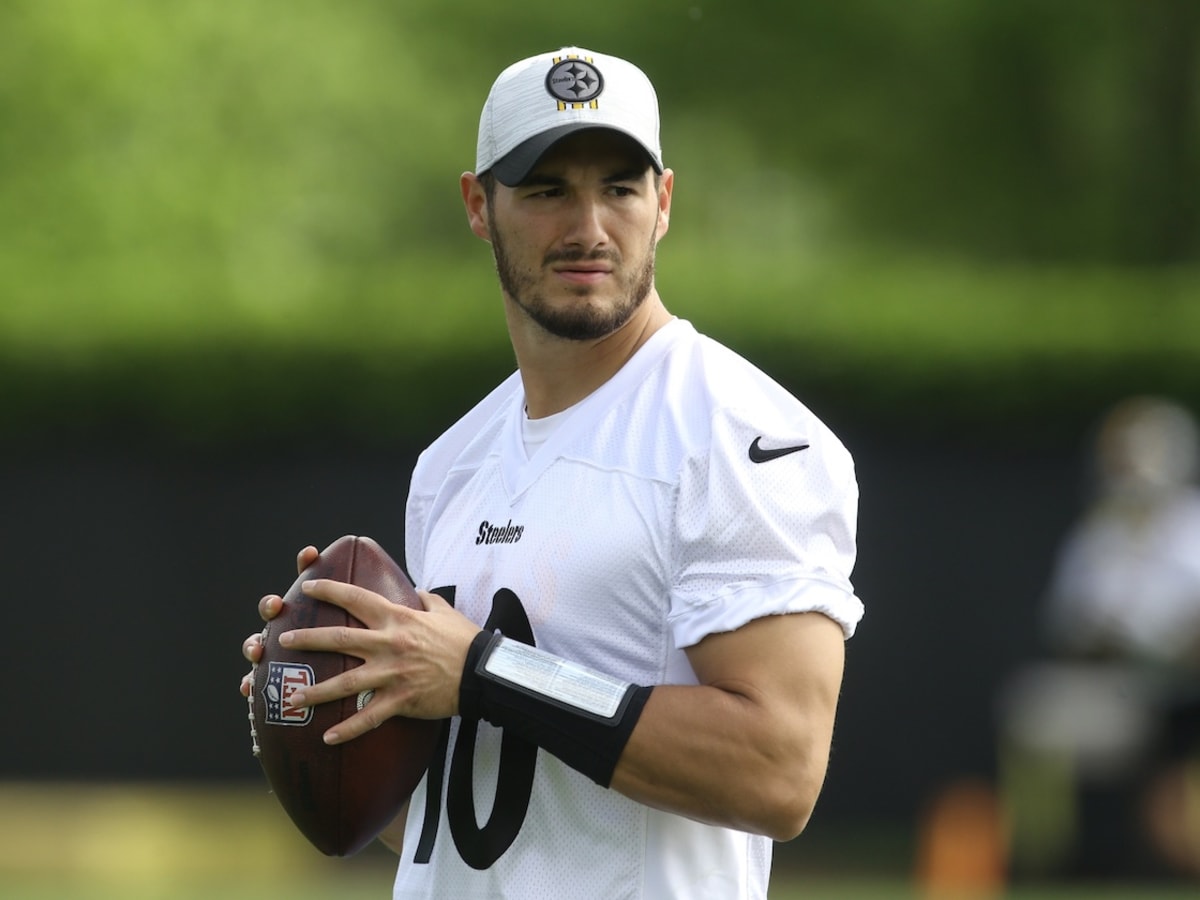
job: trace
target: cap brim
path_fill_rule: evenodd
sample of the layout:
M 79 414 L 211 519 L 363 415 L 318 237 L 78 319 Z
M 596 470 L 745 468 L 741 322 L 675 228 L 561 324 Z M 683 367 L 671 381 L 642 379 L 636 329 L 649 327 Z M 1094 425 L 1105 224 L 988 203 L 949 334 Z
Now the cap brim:
M 575 132 L 591 129 L 607 129 L 626 135 L 634 143 L 641 147 L 655 171 L 661 174 L 662 169 L 661 165 L 650 151 L 635 138 L 623 131 L 587 122 L 575 122 L 554 127 L 529 138 L 493 164 L 490 170 L 498 181 L 508 187 L 514 187 L 522 183 L 528 176 L 540 158 L 558 141 Z

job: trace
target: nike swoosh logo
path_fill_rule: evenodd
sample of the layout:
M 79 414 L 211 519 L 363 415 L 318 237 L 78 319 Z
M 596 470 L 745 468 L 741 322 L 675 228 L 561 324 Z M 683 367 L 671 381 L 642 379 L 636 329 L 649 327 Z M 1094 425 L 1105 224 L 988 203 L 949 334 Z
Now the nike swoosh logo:
M 757 436 L 749 447 L 748 455 L 750 460 L 755 463 L 763 463 L 806 449 L 810 446 L 808 443 L 771 449 L 760 448 L 761 436 Z

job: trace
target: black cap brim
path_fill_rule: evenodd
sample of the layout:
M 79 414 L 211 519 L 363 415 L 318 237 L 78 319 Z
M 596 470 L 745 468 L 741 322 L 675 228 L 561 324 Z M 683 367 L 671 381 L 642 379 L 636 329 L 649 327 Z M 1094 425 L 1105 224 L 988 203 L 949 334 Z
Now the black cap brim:
M 490 170 L 498 182 L 509 187 L 514 187 L 522 183 L 528 176 L 538 161 L 555 143 L 567 136 L 579 131 L 606 127 L 584 122 L 574 122 L 546 130 L 526 140 L 494 163 Z M 649 151 L 634 137 L 626 135 L 636 144 L 643 149 L 655 171 L 661 174 L 662 168 Z M 609 128 L 624 135 L 625 132 Z

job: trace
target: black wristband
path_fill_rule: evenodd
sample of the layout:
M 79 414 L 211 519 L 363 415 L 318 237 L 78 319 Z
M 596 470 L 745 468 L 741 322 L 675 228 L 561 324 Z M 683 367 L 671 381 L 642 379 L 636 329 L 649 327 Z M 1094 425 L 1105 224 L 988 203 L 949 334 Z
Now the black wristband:
M 608 787 L 619 759 L 653 688 L 627 684 L 568 662 L 531 647 L 506 639 L 499 633 L 480 632 L 470 645 L 461 681 L 458 711 L 463 718 L 484 720 L 496 726 L 511 730 L 541 747 L 603 787 Z M 503 656 L 516 658 L 518 667 L 528 660 L 534 675 L 553 669 L 570 669 L 570 684 L 598 686 L 600 691 L 556 691 L 534 683 L 499 665 L 489 668 L 488 662 L 503 642 Z
M 459 698 L 459 715 L 464 718 L 477 720 L 482 717 L 482 682 L 474 673 L 485 653 L 500 634 L 481 630 L 473 640 L 468 650 L 460 685 Z

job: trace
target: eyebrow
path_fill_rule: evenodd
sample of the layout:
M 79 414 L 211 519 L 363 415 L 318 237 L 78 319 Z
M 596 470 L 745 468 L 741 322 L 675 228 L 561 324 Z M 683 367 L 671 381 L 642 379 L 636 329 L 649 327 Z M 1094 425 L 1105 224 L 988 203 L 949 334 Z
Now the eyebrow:
M 520 183 L 521 187 L 537 186 L 560 187 L 567 185 L 567 179 L 534 170 Z M 601 179 L 602 184 L 613 184 L 640 180 L 646 171 L 648 167 L 632 168 L 618 171 Z

